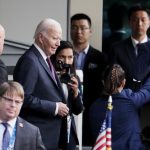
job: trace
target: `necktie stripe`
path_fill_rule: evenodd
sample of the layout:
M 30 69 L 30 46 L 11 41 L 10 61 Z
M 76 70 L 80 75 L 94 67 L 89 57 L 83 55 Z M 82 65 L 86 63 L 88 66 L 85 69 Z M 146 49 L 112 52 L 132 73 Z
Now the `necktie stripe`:
M 9 145 L 10 138 L 10 134 L 8 128 L 8 123 L 2 123 L 2 124 L 5 128 L 3 135 L 3 144 L 2 145 L 3 149 L 1 150 L 7 150 L 7 148 Z

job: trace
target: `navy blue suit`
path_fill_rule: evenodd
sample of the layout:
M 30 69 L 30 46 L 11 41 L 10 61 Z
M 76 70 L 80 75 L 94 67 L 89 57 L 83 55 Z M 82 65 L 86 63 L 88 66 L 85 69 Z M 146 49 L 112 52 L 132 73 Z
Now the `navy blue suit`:
M 150 101 L 150 77 L 148 80 L 141 89 L 137 92 L 133 92 L 132 90 L 128 89 L 123 90 L 122 92 L 114 95 L 112 95 L 113 100 L 112 105 L 113 103 L 112 118 L 112 149 L 115 150 L 143 150 L 143 146 L 140 137 L 140 133 L 141 133 L 139 120 L 138 109 L 146 103 Z M 95 101 L 91 107 L 89 117 L 90 115 L 90 122 L 93 138 L 93 144 L 97 137 L 103 121 L 105 117 L 106 113 L 107 103 L 108 98 L 100 98 Z
M 22 57 L 18 61 L 14 71 L 14 80 L 19 82 L 23 85 L 25 92 L 25 98 L 23 106 L 21 112 L 20 116 L 22 117 L 31 123 L 39 127 L 42 137 L 43 142 L 47 150 L 54 150 L 58 149 L 58 145 L 60 132 L 61 124 L 62 119 L 59 116 L 55 115 L 56 106 L 56 102 L 66 102 L 60 82 L 56 75 L 57 85 L 55 82 L 52 77 L 51 73 L 48 67 L 48 66 L 39 52 L 35 47 L 33 44 L 30 49 L 25 52 Z

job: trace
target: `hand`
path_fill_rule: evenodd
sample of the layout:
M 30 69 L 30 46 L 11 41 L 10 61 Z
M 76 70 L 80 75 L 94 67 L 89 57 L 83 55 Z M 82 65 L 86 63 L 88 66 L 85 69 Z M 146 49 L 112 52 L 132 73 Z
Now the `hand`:
M 71 76 L 71 81 L 73 82 L 69 83 L 68 82 L 68 87 L 69 85 L 70 89 L 71 87 L 74 93 L 74 97 L 75 99 L 78 95 L 78 82 L 77 78 L 73 76 L 72 78 Z
M 62 117 L 64 117 L 68 115 L 69 111 L 69 109 L 66 104 L 65 104 L 61 102 L 59 102 L 58 105 L 58 115 Z

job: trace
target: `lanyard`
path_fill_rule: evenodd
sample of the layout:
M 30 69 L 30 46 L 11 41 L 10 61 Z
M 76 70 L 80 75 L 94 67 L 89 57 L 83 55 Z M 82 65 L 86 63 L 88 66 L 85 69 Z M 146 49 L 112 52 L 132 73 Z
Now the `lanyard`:
M 15 141 L 16 137 L 16 125 L 15 123 L 15 127 L 14 127 L 12 135 L 10 139 L 9 145 L 7 149 L 8 150 L 13 150 L 14 148 Z

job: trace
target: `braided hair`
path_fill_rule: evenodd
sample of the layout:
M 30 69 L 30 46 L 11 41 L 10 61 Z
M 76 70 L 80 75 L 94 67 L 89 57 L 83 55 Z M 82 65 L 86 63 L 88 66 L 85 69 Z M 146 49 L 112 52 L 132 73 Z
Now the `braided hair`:
M 114 94 L 119 92 L 118 89 L 118 87 L 120 87 L 122 83 L 122 82 L 125 78 L 125 73 L 121 66 L 117 64 L 113 64 L 113 65 L 108 67 L 107 69 L 106 67 L 106 70 L 104 74 L 104 93 L 108 95 Z

